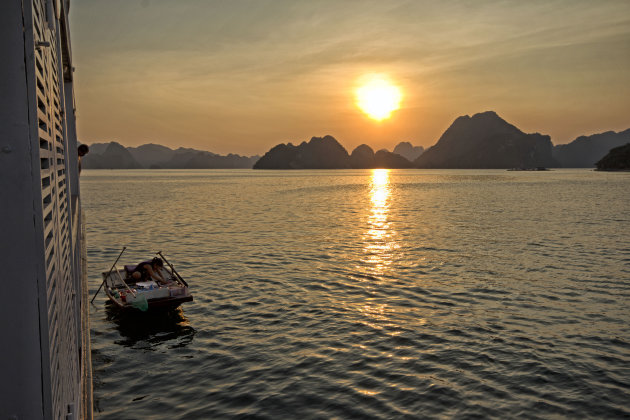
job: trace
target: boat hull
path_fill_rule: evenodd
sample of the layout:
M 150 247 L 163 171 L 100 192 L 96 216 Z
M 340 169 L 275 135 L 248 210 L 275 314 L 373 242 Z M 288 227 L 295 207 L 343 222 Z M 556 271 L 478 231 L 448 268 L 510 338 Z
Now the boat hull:
M 193 301 L 193 297 L 191 294 L 186 296 L 170 297 L 147 300 L 147 310 L 151 311 L 162 310 L 169 310 L 177 308 L 183 303 Z M 113 296 L 108 295 L 109 299 L 119 308 L 126 311 L 135 311 L 142 312 L 142 310 L 129 303 L 125 302 L 118 298 L 118 299 Z

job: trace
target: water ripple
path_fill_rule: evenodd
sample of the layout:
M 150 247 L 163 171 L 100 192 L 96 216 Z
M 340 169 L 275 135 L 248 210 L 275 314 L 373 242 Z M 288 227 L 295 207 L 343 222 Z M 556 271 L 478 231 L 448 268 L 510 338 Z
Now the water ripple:
M 82 175 L 82 192 L 87 222 L 89 270 L 93 293 L 123 244 L 128 245 L 128 261 L 142 260 L 154 245 L 161 248 L 191 285 L 196 300 L 165 316 L 124 317 L 98 299 L 91 312 L 96 417 L 102 419 L 136 418 L 346 418 L 630 418 L 630 311 L 630 247 L 627 191 L 630 177 L 623 174 L 611 177 L 590 171 L 555 171 L 551 173 L 518 173 L 499 171 L 310 171 L 281 172 L 227 171 L 85 171 Z M 113 213 L 110 199 L 114 191 L 125 191 Z M 129 200 L 145 193 L 142 210 Z M 583 200 L 596 194 L 605 205 Z

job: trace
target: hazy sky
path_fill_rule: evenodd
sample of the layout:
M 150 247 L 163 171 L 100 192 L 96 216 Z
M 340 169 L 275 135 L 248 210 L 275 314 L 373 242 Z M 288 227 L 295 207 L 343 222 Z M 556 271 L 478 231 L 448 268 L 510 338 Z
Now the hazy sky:
M 566 143 L 583 134 L 630 128 L 630 1 L 506 1 L 392 1 L 314 0 L 304 1 L 264 0 L 73 0 L 70 11 L 80 142 L 91 143 L 115 140 L 129 147 L 154 142 L 171 147 L 193 147 L 218 153 L 261 154 L 280 142 L 298 143 L 314 136 L 333 135 L 350 151 L 361 143 L 391 150 L 399 141 L 409 141 L 415 145 L 431 146 L 457 116 L 492 110 L 524 131 L 549 134 L 555 144 Z M 355 105 L 354 92 L 362 75 L 385 74 L 403 90 L 402 107 L 389 119 L 379 122 L 367 118 Z

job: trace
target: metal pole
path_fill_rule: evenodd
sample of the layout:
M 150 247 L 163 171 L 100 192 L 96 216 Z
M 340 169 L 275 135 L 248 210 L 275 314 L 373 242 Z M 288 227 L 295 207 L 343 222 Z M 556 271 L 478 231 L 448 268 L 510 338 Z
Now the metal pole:
M 173 264 L 170 264 L 162 254 L 159 250 L 156 254 L 160 256 L 167 264 L 171 269 L 172 271 L 181 282 L 187 287 L 188 287 L 188 285 L 186 281 L 177 273 L 172 265 Z
M 135 297 L 137 297 L 137 295 L 128 285 L 121 276 L 119 271 L 116 271 L 120 281 L 121 281 L 130 293 Z
M 124 246 L 121 252 L 110 269 L 107 275 L 108 276 L 105 276 L 103 281 L 96 292 L 91 301 L 92 304 L 94 300 L 97 295 L 100 291 L 106 280 L 110 275 L 114 268 L 115 268 L 116 264 L 126 249 L 126 246 Z

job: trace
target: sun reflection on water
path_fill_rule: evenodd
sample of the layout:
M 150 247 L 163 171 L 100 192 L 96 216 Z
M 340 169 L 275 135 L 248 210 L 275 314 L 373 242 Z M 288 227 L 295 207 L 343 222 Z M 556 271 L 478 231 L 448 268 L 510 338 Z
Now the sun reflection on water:
M 399 246 L 395 239 L 395 232 L 391 229 L 389 218 L 391 195 L 390 174 L 390 170 L 386 169 L 372 169 L 371 180 L 370 197 L 371 205 L 367 222 L 368 226 L 368 230 L 364 236 L 364 248 L 365 258 L 363 262 L 366 263 L 369 274 L 374 275 L 382 275 L 392 262 L 395 250 L 399 248 Z
M 391 217 L 392 195 L 391 172 L 387 169 L 373 169 L 369 181 L 369 198 L 368 205 L 365 210 L 365 230 L 362 236 L 363 248 L 363 257 L 360 264 L 356 267 L 365 277 L 365 287 L 367 291 L 382 290 L 386 276 L 392 272 L 392 265 L 396 261 L 400 246 L 398 242 L 398 236 L 393 227 Z M 393 309 L 390 301 L 381 301 L 379 297 L 372 297 L 353 307 L 363 316 L 362 324 L 376 330 L 386 330 L 388 335 L 397 335 L 400 331 L 396 323 L 392 320 L 391 313 Z

